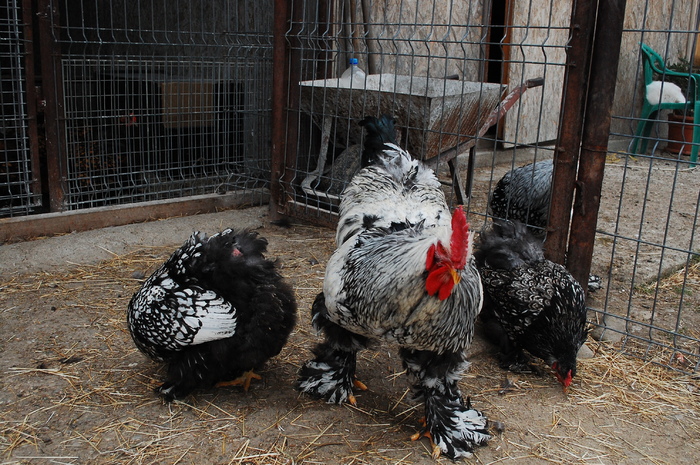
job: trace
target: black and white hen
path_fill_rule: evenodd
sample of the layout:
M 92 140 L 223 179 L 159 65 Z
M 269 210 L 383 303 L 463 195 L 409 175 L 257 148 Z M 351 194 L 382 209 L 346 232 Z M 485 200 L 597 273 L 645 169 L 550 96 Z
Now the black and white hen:
M 154 360 L 167 363 L 167 379 L 157 390 L 168 401 L 186 396 L 195 388 L 207 388 L 221 382 L 241 384 L 247 389 L 251 378 L 260 378 L 252 372 L 281 351 L 296 322 L 296 304 L 293 291 L 282 279 L 274 262 L 264 258 L 268 242 L 254 232 L 227 229 L 210 237 L 203 233 L 195 233 L 159 268 L 145 282 L 132 298 L 128 306 L 127 323 L 136 347 Z
M 522 223 L 495 219 L 490 228 L 482 232 L 476 246 L 475 256 L 484 288 L 484 307 L 480 317 L 493 338 L 501 344 L 501 364 L 503 368 L 521 369 L 528 360 L 523 350 L 544 360 L 554 371 L 555 376 L 566 390 L 576 374 L 576 356 L 587 336 L 585 297 L 584 290 L 565 268 L 544 258 L 540 241 L 532 236 Z
M 533 235 L 541 240 L 545 239 L 548 220 L 552 186 L 553 160 L 543 160 L 534 163 L 518 167 L 506 173 L 497 183 L 489 198 L 489 205 L 492 215 L 497 218 L 519 221 L 526 224 Z
M 312 306 L 312 320 L 315 328 L 324 334 L 325 340 L 313 349 L 315 358 L 303 364 L 297 383 L 297 389 L 333 403 L 356 402 L 352 389 L 367 389 L 355 377 L 357 352 L 365 348 L 370 341 L 380 339 L 400 345 L 400 354 L 415 396 L 425 401 L 425 429 L 415 437 L 426 435 L 433 441 L 433 455 L 443 453 L 452 458 L 470 456 L 474 447 L 485 443 L 490 437 L 487 432 L 487 419 L 462 398 L 458 383 L 462 373 L 468 366 L 465 353 L 472 341 L 475 320 L 481 308 L 482 292 L 480 281 L 471 253 L 471 237 L 464 212 L 458 207 L 452 216 L 435 173 L 395 144 L 393 119 L 385 116 L 380 119 L 369 117 L 362 122 L 367 132 L 363 156 L 364 167 L 355 175 L 342 194 L 336 238 L 337 248 L 328 262 L 323 289 Z

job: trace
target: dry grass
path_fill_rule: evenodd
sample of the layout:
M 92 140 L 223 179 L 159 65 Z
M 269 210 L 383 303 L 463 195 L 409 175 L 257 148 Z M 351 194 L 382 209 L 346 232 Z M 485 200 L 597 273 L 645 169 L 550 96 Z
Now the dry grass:
M 407 386 L 396 358 L 386 354 L 392 349 L 381 346 L 360 354 L 359 374 L 370 381 L 371 390 L 358 398 L 360 407 L 330 406 L 294 393 L 289 384 L 317 338 L 309 324 L 308 309 L 321 286 L 325 262 L 333 248 L 332 231 L 308 227 L 296 227 L 291 231 L 272 228 L 263 232 L 297 292 L 301 320 L 286 349 L 265 368 L 266 380 L 246 394 L 235 390 L 200 392 L 184 401 L 165 405 L 151 392 L 161 379 L 162 369 L 137 352 L 125 328 L 124 313 L 129 298 L 139 284 L 133 272 L 151 273 L 173 250 L 173 246 L 144 249 L 92 266 L 78 266 L 63 273 L 17 276 L 0 284 L 0 310 L 5 322 L 0 332 L 3 355 L 2 367 L 0 425 L 0 455 L 4 463 L 73 463 L 174 464 L 197 463 L 238 464 L 388 463 L 397 464 L 432 463 L 426 442 L 412 443 L 406 439 L 415 430 L 422 408 L 406 400 Z M 498 368 L 488 348 L 481 342 L 474 345 L 471 371 L 464 377 L 463 390 L 494 421 L 503 423 L 505 430 L 475 454 L 475 463 L 682 463 L 683 456 L 700 456 L 700 380 L 619 353 L 616 347 L 590 342 L 596 356 L 580 362 L 579 373 L 567 397 L 550 375 L 507 375 Z

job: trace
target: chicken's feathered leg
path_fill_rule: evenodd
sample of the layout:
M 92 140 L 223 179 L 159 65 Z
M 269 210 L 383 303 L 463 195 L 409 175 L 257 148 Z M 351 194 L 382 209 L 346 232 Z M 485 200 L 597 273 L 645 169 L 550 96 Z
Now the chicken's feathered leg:
M 425 426 L 422 434 L 427 436 L 432 440 L 434 457 L 443 453 L 453 459 L 471 456 L 474 448 L 487 442 L 490 438 L 487 429 L 488 419 L 480 412 L 472 408 L 468 399 L 465 404 L 458 386 L 462 372 L 469 366 L 463 354 L 450 353 L 440 354 L 430 351 L 420 351 L 401 349 L 401 355 L 416 399 L 422 399 L 425 403 Z
M 319 331 L 323 331 L 326 340 L 316 346 L 313 350 L 315 358 L 305 363 L 300 370 L 296 385 L 297 389 L 316 397 L 324 398 L 327 402 L 340 404 L 347 401 L 355 406 L 356 402 L 353 393 L 353 387 L 362 390 L 367 389 L 364 384 L 355 379 L 356 359 L 357 352 L 366 347 L 368 341 L 366 337 L 358 335 L 346 330 L 332 322 L 328 319 L 323 293 L 317 296 L 312 308 L 312 321 L 315 328 Z

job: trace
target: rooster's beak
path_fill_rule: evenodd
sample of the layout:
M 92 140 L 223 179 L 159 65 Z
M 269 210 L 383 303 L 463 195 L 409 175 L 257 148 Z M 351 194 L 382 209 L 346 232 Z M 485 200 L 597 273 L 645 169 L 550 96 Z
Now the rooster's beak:
M 453 268 L 450 267 L 450 273 L 452 277 L 453 281 L 455 285 L 459 283 L 461 280 L 461 276 L 458 272 L 458 271 Z

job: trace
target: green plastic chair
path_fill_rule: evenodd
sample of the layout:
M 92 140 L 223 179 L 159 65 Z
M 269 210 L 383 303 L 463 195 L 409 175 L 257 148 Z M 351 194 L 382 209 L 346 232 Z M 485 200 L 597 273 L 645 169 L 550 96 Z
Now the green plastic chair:
M 690 81 L 688 89 L 687 103 L 667 103 L 661 102 L 653 106 L 645 96 L 640 118 L 631 149 L 631 154 L 645 153 L 651 130 L 655 120 L 655 116 L 658 111 L 663 109 L 674 110 L 684 110 L 692 107 L 696 118 L 700 118 L 700 74 L 686 73 L 674 71 L 667 68 L 662 57 L 649 46 L 642 43 L 641 48 L 643 61 L 645 89 L 653 80 L 654 72 L 664 78 L 670 76 L 688 77 Z M 696 165 L 700 143 L 700 121 L 696 121 L 693 131 L 691 154 L 690 158 L 692 166 Z M 641 140 L 641 145 L 638 153 L 637 148 Z

